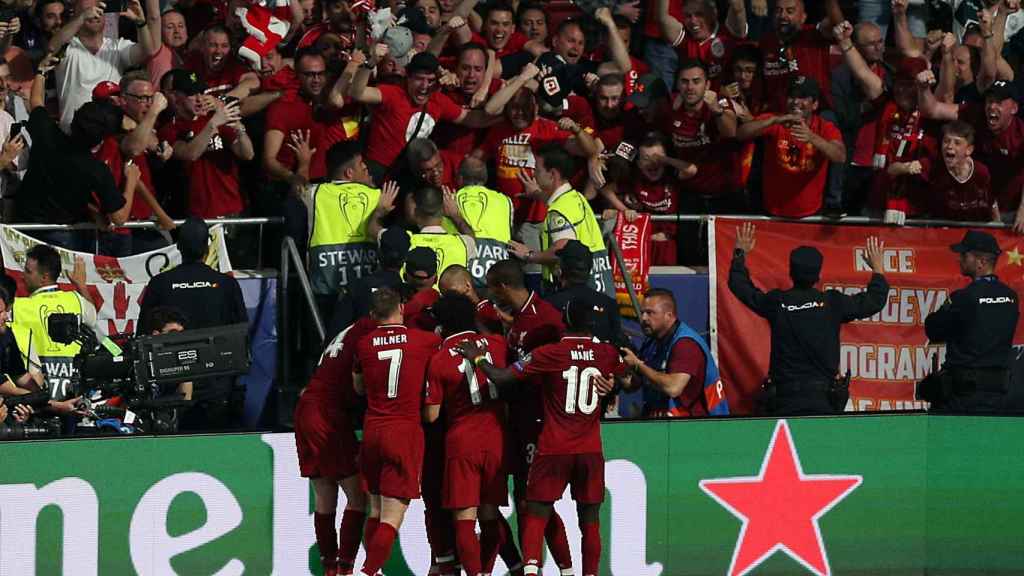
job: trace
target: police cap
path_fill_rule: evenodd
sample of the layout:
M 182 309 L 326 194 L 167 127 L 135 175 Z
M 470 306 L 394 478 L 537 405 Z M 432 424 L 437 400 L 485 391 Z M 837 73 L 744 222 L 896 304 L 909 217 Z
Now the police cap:
M 997 256 L 1002 253 L 999 245 L 995 238 L 991 235 L 985 232 L 973 230 L 969 230 L 965 234 L 962 240 L 958 243 L 950 246 L 951 250 L 957 253 L 976 252 L 989 253 Z
M 578 271 L 589 272 L 593 263 L 592 253 L 588 247 L 578 240 L 573 239 L 568 241 L 563 247 L 556 252 L 556 255 L 559 259 L 562 270 L 574 270 Z
M 406 271 L 410 274 L 418 272 L 424 273 L 428 276 L 434 276 L 437 272 L 437 259 L 434 251 L 427 247 L 420 246 L 410 250 L 406 256 Z

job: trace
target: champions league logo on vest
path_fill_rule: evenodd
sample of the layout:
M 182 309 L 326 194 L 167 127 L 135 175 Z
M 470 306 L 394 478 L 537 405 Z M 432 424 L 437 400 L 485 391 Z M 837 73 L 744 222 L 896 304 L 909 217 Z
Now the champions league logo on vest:
M 345 232 L 347 236 L 354 236 L 358 234 L 369 206 L 369 197 L 365 192 L 357 191 L 348 193 L 338 197 L 339 208 L 342 216 L 342 222 L 348 226 Z

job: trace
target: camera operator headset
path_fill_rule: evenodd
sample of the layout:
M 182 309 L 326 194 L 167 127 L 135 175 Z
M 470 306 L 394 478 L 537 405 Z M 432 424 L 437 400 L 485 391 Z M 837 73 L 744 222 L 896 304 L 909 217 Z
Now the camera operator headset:
M 68 313 L 77 315 L 81 323 L 97 330 L 97 311 L 87 293 L 84 259 L 76 258 L 73 271 L 67 276 L 76 291 L 65 291 L 58 288 L 57 281 L 62 272 L 61 257 L 57 250 L 47 244 L 37 244 L 26 253 L 23 278 L 29 297 L 16 297 L 12 308 L 11 327 L 15 342 L 34 380 L 40 376 L 46 381 L 40 384 L 49 392 L 52 399 L 51 408 L 62 413 L 72 411 L 77 398 L 69 398 L 68 388 L 72 378 L 73 360 L 81 348 L 77 343 L 66 345 L 53 341 L 48 334 L 47 318 L 54 313 Z

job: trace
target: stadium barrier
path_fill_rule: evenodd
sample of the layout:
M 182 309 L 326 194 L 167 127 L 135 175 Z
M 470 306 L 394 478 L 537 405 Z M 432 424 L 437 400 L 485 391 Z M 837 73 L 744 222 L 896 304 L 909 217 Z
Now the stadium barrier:
M 1024 564 L 1024 539 L 1019 519 L 1024 515 L 1024 459 L 1005 443 L 1024 434 L 1024 419 L 947 417 L 912 414 L 820 418 L 665 421 L 604 424 L 607 494 L 602 514 L 603 552 L 601 574 L 619 576 L 678 576 L 688 574 L 801 574 L 1019 574 Z M 292 434 L 237 434 L 227 435 L 14 442 L 0 446 L 0 574 L 277 574 L 293 576 L 319 573 L 311 517 L 313 500 L 308 481 L 299 477 Z M 420 501 L 412 504 L 385 575 L 426 574 L 429 558 Z M 575 563 L 579 566 L 579 536 L 573 504 L 565 499 L 556 506 L 565 519 Z

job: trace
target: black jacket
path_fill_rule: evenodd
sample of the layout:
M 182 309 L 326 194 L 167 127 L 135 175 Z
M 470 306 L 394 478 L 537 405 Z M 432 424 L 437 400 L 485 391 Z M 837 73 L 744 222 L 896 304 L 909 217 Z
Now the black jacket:
M 925 323 L 926 335 L 931 342 L 945 342 L 947 350 L 944 368 L 1008 368 L 1013 338 L 1019 317 L 1018 298 L 1015 292 L 993 275 L 979 278 L 964 288 L 953 292 L 942 307 L 928 316 Z
M 584 284 L 568 286 L 544 299 L 564 313 L 569 301 L 575 299 L 581 299 L 604 312 L 595 313 L 595 322 L 593 335 L 603 341 L 618 345 L 624 344 L 629 341 L 622 334 L 620 314 L 617 302 L 602 292 L 597 291 Z
M 240 286 L 233 277 L 213 270 L 203 262 L 184 263 L 152 278 L 146 288 L 141 302 L 140 319 L 147 319 L 150 310 L 158 306 L 173 306 L 185 314 L 188 329 L 198 329 L 247 322 L 248 317 Z

